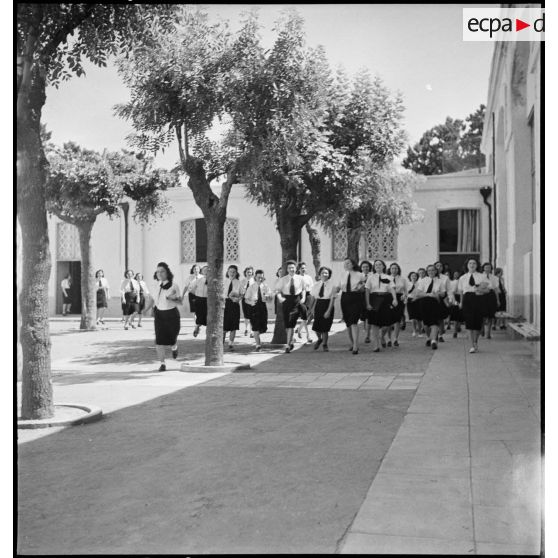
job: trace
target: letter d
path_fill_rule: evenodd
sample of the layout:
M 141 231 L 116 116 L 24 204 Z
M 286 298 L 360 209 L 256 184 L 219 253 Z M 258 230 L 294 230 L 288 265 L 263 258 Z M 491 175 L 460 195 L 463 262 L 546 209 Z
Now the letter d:
M 541 18 L 535 20 L 533 27 L 536 32 L 543 32 L 544 34 L 545 14 L 543 13 Z

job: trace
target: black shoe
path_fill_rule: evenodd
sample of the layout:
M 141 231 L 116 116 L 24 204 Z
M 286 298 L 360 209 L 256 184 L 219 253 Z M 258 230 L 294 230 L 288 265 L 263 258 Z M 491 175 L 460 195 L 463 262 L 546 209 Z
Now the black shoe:
M 398 340 L 395 340 L 393 343 L 394 347 L 399 347 L 399 343 Z
M 159 372 L 166 371 L 166 366 L 165 364 L 161 364 L 158 370 Z
M 370 343 L 371 341 L 370 337 L 366 337 L 365 339 L 365 343 Z
M 314 350 L 317 350 L 322 343 L 322 339 L 318 339 L 314 344 Z
M 457 338 L 457 332 L 454 332 L 453 334 L 453 338 Z
M 438 337 L 438 342 L 445 342 L 444 338 L 441 336 Z
M 378 353 L 380 352 L 380 349 L 378 348 L 376 349 L 375 349 L 371 352 Z
M 406 323 L 403 323 L 401 326 L 401 329 L 403 332 L 406 328 Z
M 328 352 L 329 350 L 327 345 L 325 343 L 323 346 L 323 350 L 324 352 Z
M 172 355 L 173 359 L 177 359 L 178 353 L 178 349 L 174 350 L 172 350 Z
M 387 342 L 387 347 L 392 347 L 392 342 L 390 341 Z
M 354 350 L 352 352 L 353 355 L 358 355 L 359 351 L 358 349 Z
M 261 350 L 261 346 L 259 345 L 255 347 L 255 352 L 260 352 Z
M 426 341 L 426 346 L 431 346 L 432 341 L 429 339 Z
M 387 345 L 386 342 L 382 342 L 381 345 L 383 348 L 386 348 Z
M 289 353 L 291 352 L 291 348 L 290 345 L 288 345 L 285 350 L 285 353 Z
M 437 350 L 438 346 L 437 348 L 437 344 L 434 340 L 431 344 L 432 351 L 433 350 Z

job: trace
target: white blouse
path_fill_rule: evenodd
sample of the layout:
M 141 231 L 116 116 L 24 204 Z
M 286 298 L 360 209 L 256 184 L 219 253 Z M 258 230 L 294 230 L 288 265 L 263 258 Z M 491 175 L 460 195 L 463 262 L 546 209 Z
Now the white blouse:
M 310 275 L 306 274 L 302 275 L 301 274 L 305 288 L 306 292 L 309 293 L 314 285 L 314 281 Z
M 296 274 L 291 277 L 288 273 L 286 276 L 279 278 L 276 284 L 276 291 L 279 292 L 283 295 L 290 295 L 290 289 L 291 279 L 293 279 L 295 291 L 295 295 L 299 295 L 306 290 L 304 281 L 302 276 Z
M 418 280 L 414 283 L 411 281 L 407 279 L 407 295 L 409 299 L 413 300 L 416 298 L 418 289 Z
M 385 293 L 390 293 L 394 287 L 394 284 L 391 276 L 381 273 L 383 274 L 371 273 L 366 283 L 366 288 L 372 293 L 376 292 Z M 386 279 L 389 281 L 386 283 L 381 281 Z
M 144 296 L 149 295 L 149 291 L 145 282 L 146 281 L 141 280 L 139 281 L 138 282 L 139 286 L 141 289 L 144 295 Z
M 134 279 L 124 279 L 121 284 L 120 290 L 123 300 L 125 296 L 125 293 L 135 291 L 137 300 L 139 302 L 140 295 L 139 290 L 140 292 L 140 287 L 138 282 Z
M 263 302 L 267 302 L 265 300 L 273 295 L 272 291 L 269 287 L 265 282 L 259 284 L 256 282 L 252 283 L 248 288 L 244 296 L 246 303 L 254 307 L 258 299 L 258 290 L 260 288 Z
M 356 271 L 344 271 L 338 283 L 338 287 L 342 292 L 346 292 L 348 276 L 350 273 L 351 278 L 350 280 L 351 292 L 358 292 L 357 286 L 360 286 L 359 283 L 363 285 L 366 283 L 363 273 Z
M 170 297 L 176 297 L 181 298 L 181 292 L 179 287 L 175 282 L 167 289 L 163 289 L 161 285 L 168 283 L 168 281 L 164 281 L 159 283 L 158 291 L 155 297 L 154 306 L 159 310 L 169 310 L 177 307 L 180 302 L 173 300 L 169 300 Z
M 492 274 L 488 275 L 484 273 L 480 274 L 483 276 L 483 281 L 488 283 L 488 288 L 497 292 L 499 292 L 499 282 L 498 277 Z
M 102 278 L 95 278 L 95 285 L 97 289 L 109 289 L 109 285 L 108 280 L 104 277 L 100 277 Z
M 404 294 L 406 290 L 406 279 L 399 275 L 397 276 L 390 276 L 396 293 L 400 294 Z
M 240 296 L 240 280 L 238 279 L 232 279 L 227 278 L 225 281 L 224 288 L 224 293 L 225 297 L 229 296 L 229 288 L 232 282 L 232 290 L 230 294 Z
M 328 299 L 335 298 L 337 289 L 333 282 L 329 280 L 325 282 L 321 280 L 316 283 L 312 286 L 311 294 L 314 298 L 319 299 Z M 324 285 L 324 292 L 323 296 L 319 296 L 322 285 Z
M 485 283 L 486 276 L 483 277 L 482 273 L 475 272 L 471 274 L 468 272 L 460 277 L 458 281 L 458 292 L 464 294 L 470 292 L 476 292 L 476 287 L 480 285 L 484 281 Z M 474 287 L 469 284 L 471 276 L 472 275 L 475 283 Z
M 253 277 L 249 279 L 245 277 L 241 279 L 240 280 L 240 295 L 244 295 L 249 286 L 250 286 L 255 283 L 255 281 L 254 277 Z
M 202 298 L 207 298 L 207 278 L 203 275 L 195 281 L 192 281 L 188 287 L 188 292 L 192 293 L 196 296 Z
M 420 291 L 425 294 L 433 294 L 440 295 L 446 292 L 445 285 L 445 281 L 439 277 L 429 278 L 431 277 L 425 277 L 418 280 L 416 288 Z M 431 293 L 427 293 L 429 286 L 433 282 Z

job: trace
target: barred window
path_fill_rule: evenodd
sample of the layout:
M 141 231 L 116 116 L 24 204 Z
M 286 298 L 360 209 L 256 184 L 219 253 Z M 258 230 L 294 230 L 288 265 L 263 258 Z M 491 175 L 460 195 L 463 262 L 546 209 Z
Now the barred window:
M 184 220 L 180 223 L 181 244 L 181 263 L 207 262 L 207 230 L 204 218 Z M 224 260 L 227 262 L 238 262 L 239 258 L 239 228 L 238 219 L 227 218 L 225 223 L 224 232 Z
M 81 260 L 79 240 L 79 236 L 77 227 L 69 223 L 63 222 L 59 222 L 57 225 L 57 252 L 57 261 L 77 261 Z
M 365 233 L 366 243 L 367 248 L 366 252 L 369 259 L 374 259 L 378 258 L 383 259 L 393 260 L 397 259 L 397 249 L 398 229 L 388 229 L 384 227 L 374 226 L 368 226 Z
M 347 255 L 348 245 L 347 234 L 347 230 L 345 226 L 340 226 L 332 229 L 332 261 L 341 261 L 345 259 Z

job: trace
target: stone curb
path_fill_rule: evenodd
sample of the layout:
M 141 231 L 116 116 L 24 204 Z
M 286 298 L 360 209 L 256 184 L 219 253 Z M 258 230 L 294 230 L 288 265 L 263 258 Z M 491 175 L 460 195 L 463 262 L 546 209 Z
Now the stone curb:
M 85 424 L 97 421 L 102 418 L 102 409 L 99 407 L 91 405 L 71 404 L 57 404 L 53 407 L 69 407 L 79 409 L 84 411 L 85 415 L 72 419 L 62 420 L 55 417 L 44 419 L 26 420 L 18 419 L 17 424 L 17 429 L 33 429 L 53 427 L 78 425 Z
M 205 366 L 201 361 L 194 361 L 190 363 L 186 362 L 181 363 L 180 371 L 190 373 L 214 373 L 223 372 L 227 373 L 242 370 L 249 370 L 251 367 L 250 363 L 225 363 L 221 366 Z

